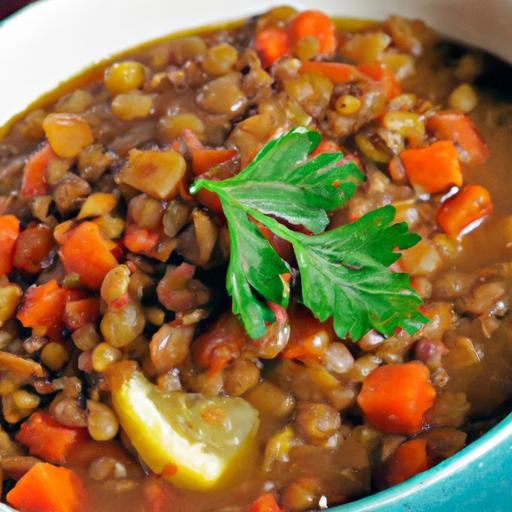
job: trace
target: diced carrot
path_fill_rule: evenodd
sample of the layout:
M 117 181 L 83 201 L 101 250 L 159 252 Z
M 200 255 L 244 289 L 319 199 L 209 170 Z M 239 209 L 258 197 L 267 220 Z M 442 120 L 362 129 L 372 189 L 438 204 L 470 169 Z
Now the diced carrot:
M 337 43 L 334 24 L 330 17 L 320 11 L 312 10 L 306 10 L 299 14 L 290 21 L 289 29 L 291 38 L 294 43 L 298 42 L 301 39 L 312 36 L 317 39 L 319 46 L 319 53 L 322 55 L 332 55 L 336 51 Z
M 123 243 L 130 252 L 141 253 L 150 251 L 157 245 L 160 235 L 159 231 L 155 231 L 144 228 L 140 228 L 133 224 L 127 226 L 123 239 Z
M 99 227 L 95 224 L 91 222 L 84 222 L 75 228 L 67 232 L 63 245 L 59 253 L 61 259 L 67 272 L 78 274 L 82 283 L 86 286 L 92 289 L 99 289 L 104 278 L 108 271 L 117 265 L 117 261 L 111 251 L 117 246 L 102 236 Z
M 25 512 L 76 512 L 83 508 L 86 495 L 81 479 L 74 471 L 63 467 L 59 467 L 46 463 L 37 463 L 21 478 L 7 495 L 7 502 L 16 509 Z
M 282 359 L 322 358 L 330 342 L 333 338 L 333 332 L 331 326 L 326 323 L 323 324 L 316 319 L 306 310 L 302 308 L 290 316 L 290 339 L 281 354 Z
M 230 160 L 237 154 L 237 150 L 221 149 L 201 149 L 192 151 L 192 171 L 197 176 L 206 172 L 217 165 Z
M 16 436 L 16 440 L 28 447 L 31 455 L 40 457 L 49 462 L 62 464 L 66 463 L 68 458 L 73 450 L 81 443 L 88 439 L 87 428 L 69 427 L 60 424 L 47 414 L 37 411 L 32 414 L 29 419 L 22 424 L 20 429 Z
M 332 153 L 341 152 L 342 150 L 340 146 L 334 142 L 329 140 L 322 140 L 315 150 L 310 153 L 309 157 L 314 157 L 320 154 L 325 153 Z
M 65 306 L 63 318 L 64 325 L 69 329 L 74 330 L 78 329 L 89 323 L 94 323 L 97 319 L 99 315 L 99 299 L 93 297 L 76 300 L 67 302 Z
M 457 236 L 471 223 L 488 215 L 493 212 L 493 204 L 488 190 L 481 186 L 477 185 L 468 185 L 456 194 L 442 203 L 437 213 L 436 220 L 438 224 L 444 232 L 451 236 Z
M 49 144 L 47 142 L 41 149 L 29 157 L 24 167 L 21 189 L 22 195 L 32 197 L 30 196 L 45 195 L 48 191 L 48 186 L 46 182 L 46 169 L 51 158 L 55 155 Z
M 265 493 L 255 500 L 251 505 L 248 512 L 281 512 L 281 509 L 278 504 L 273 493 Z
M 427 119 L 426 123 L 427 129 L 431 131 L 438 139 L 443 139 L 450 140 L 461 147 L 465 155 L 461 156 L 462 161 L 470 165 L 478 165 L 482 164 L 487 160 L 489 153 L 488 148 L 480 133 L 470 118 L 463 113 L 446 111 L 440 112 Z
M 18 219 L 12 215 L 4 215 L 0 217 L 0 277 L 7 274 L 12 271 L 13 265 L 14 253 L 16 241 L 19 235 L 20 230 L 19 228 L 20 224 Z
M 412 185 L 418 187 L 423 191 L 429 193 L 437 193 L 445 191 L 452 186 L 461 186 L 463 181 L 461 169 L 457 151 L 452 141 L 439 141 L 425 148 L 413 149 L 408 149 L 401 152 L 400 157 L 405 169 L 408 178 Z
M 302 72 L 316 72 L 324 75 L 336 84 L 344 84 L 354 78 L 354 66 L 348 64 L 331 62 L 323 62 L 307 61 L 302 63 L 300 70 Z
M 27 228 L 21 232 L 17 240 L 14 253 L 14 266 L 29 273 L 37 273 L 41 271 L 43 261 L 48 255 L 54 244 L 51 228 L 44 224 L 37 224 Z
M 427 441 L 424 439 L 414 439 L 403 443 L 394 451 L 386 465 L 386 483 L 390 486 L 396 485 L 406 480 L 419 473 L 428 469 L 430 464 L 427 449 Z
M 18 312 L 17 317 L 24 327 L 37 328 L 44 328 L 48 334 L 55 334 L 58 332 L 62 322 L 62 315 L 65 307 L 66 295 L 64 290 L 59 287 L 55 279 L 53 279 L 42 285 L 28 288 L 24 296 L 20 310 Z
M 255 37 L 254 46 L 261 59 L 263 67 L 268 68 L 275 62 L 281 58 L 290 54 L 291 49 L 288 35 L 286 31 L 278 27 L 269 27 L 258 32 Z
M 382 432 L 392 434 L 413 434 L 420 430 L 425 412 L 432 407 L 436 394 L 435 390 L 429 381 L 429 371 L 427 367 L 417 361 L 406 363 L 381 366 L 373 370 L 364 380 L 362 389 L 358 396 L 357 400 L 368 423 Z
M 390 100 L 401 93 L 401 88 L 393 72 L 384 66 L 378 63 L 366 63 L 357 65 L 357 70 L 364 75 L 374 81 L 379 83 Z

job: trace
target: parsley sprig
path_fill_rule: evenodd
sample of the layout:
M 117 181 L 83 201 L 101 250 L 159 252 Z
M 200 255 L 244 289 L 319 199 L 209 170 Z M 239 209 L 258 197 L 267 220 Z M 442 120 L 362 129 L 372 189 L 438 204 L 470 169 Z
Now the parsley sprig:
M 335 331 L 340 338 L 350 337 L 356 341 L 372 328 L 390 336 L 398 327 L 414 334 L 426 321 L 417 310 L 422 301 L 410 286 L 408 274 L 391 272 L 388 267 L 400 257 L 399 249 L 409 248 L 420 240 L 419 235 L 409 232 L 405 222 L 393 224 L 395 210 L 391 205 L 376 209 L 350 224 L 326 231 L 329 221 L 328 212 L 345 204 L 365 177 L 353 162 L 340 164 L 342 153 L 320 154 L 308 160 L 308 154 L 317 147 L 321 138 L 319 133 L 305 128 L 297 128 L 268 143 L 250 164 L 236 176 L 222 181 L 197 179 L 191 187 L 192 194 L 204 188 L 218 195 L 227 221 L 231 245 L 230 259 L 227 274 L 227 289 L 232 298 L 233 310 L 240 318 L 250 336 L 256 339 L 264 334 L 267 324 L 275 319 L 266 301 L 288 307 L 289 287 L 285 277 L 291 273 L 288 263 L 281 259 L 253 221 L 257 221 L 273 233 L 292 244 L 300 276 L 301 302 L 322 322 L 332 316 Z M 313 234 L 309 235 L 293 230 L 286 225 L 302 226 Z

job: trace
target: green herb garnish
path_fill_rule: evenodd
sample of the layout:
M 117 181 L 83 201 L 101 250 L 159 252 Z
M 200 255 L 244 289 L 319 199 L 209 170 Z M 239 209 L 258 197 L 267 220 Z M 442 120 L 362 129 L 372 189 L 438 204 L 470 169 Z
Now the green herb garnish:
M 227 276 L 227 289 L 232 298 L 233 310 L 241 319 L 251 338 L 263 336 L 267 323 L 275 319 L 265 300 L 287 308 L 290 290 L 284 277 L 291 272 L 288 264 L 282 260 L 252 220 L 259 222 L 276 235 L 292 243 L 300 276 L 302 302 L 321 322 L 333 317 L 335 331 L 339 337 L 357 340 L 372 328 L 390 336 L 397 327 L 413 334 L 427 321 L 417 310 L 422 301 L 410 286 L 408 274 L 391 272 L 388 267 L 400 257 L 399 249 L 406 249 L 416 244 L 421 237 L 408 231 L 407 223 L 392 224 L 396 210 L 391 206 L 376 209 L 350 224 L 326 231 L 329 222 L 328 213 L 344 204 L 365 177 L 354 163 L 338 164 L 343 157 L 341 153 L 321 154 L 307 161 L 307 155 L 317 147 L 321 139 L 320 133 L 303 128 L 297 128 L 268 143 L 248 166 L 236 176 L 222 181 L 196 180 L 191 187 L 192 194 L 204 188 L 218 195 L 227 220 L 231 244 L 231 250 Z M 278 220 L 284 221 L 289 225 L 302 226 L 313 234 L 307 235 L 290 229 Z

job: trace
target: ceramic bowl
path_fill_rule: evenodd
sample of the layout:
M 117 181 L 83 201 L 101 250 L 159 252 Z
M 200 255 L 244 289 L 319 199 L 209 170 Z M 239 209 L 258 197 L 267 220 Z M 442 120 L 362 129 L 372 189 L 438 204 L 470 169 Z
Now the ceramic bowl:
M 180 30 L 255 14 L 275 5 L 284 4 L 282 0 L 125 0 L 39 0 L 0 25 L 0 67 L 1 72 L 0 126 L 43 94 L 89 65 L 142 42 Z M 338 512 L 384 511 L 389 512 L 444 512 L 448 510 L 470 512 L 507 512 L 512 510 L 512 484 L 510 476 L 512 465 L 512 414 L 479 439 L 448 460 L 398 486 L 353 503 L 331 509 Z M 337 16 L 379 19 L 394 13 L 423 19 L 440 32 L 454 39 L 483 48 L 512 63 L 512 0 L 357 0 L 305 0 L 301 2 L 286 2 L 301 8 L 316 8 Z M 10 509 L 0 504 L 0 511 Z

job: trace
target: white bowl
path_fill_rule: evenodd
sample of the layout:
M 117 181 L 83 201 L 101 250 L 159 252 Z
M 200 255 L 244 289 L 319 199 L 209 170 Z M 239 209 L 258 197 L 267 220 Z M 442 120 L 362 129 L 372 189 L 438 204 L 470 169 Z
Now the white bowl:
M 287 0 L 42 0 L 26 8 L 0 25 L 0 126 L 44 93 L 87 66 L 110 55 L 145 41 L 179 30 L 258 13 L 273 5 L 284 4 Z M 424 19 L 437 29 L 449 36 L 486 49 L 512 62 L 512 0 L 306 0 L 297 2 L 292 0 L 287 3 L 303 7 L 314 7 L 334 15 L 377 19 L 393 13 Z

